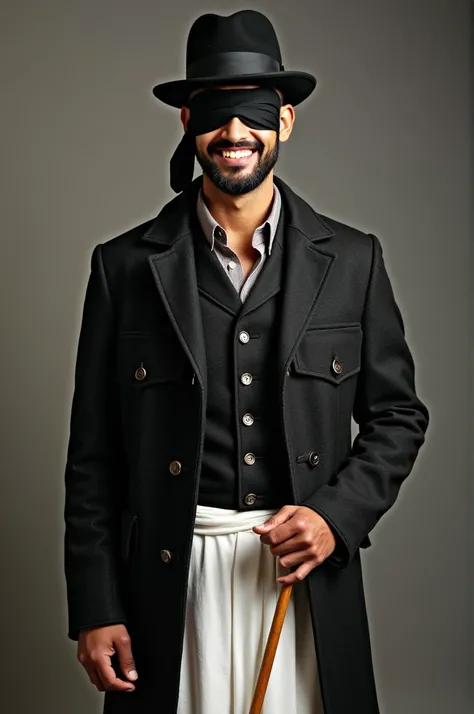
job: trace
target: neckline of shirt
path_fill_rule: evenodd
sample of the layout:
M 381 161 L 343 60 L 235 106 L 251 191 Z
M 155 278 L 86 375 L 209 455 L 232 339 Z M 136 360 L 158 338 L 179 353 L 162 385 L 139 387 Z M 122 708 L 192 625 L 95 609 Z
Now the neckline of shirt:
M 268 253 L 270 256 L 274 240 L 281 209 L 281 194 L 276 184 L 273 184 L 274 191 L 272 205 L 269 215 L 261 225 L 256 228 L 252 238 L 252 246 L 261 252 L 262 242 L 264 246 L 268 242 Z M 211 250 L 214 250 L 216 237 L 221 246 L 227 247 L 227 244 L 216 235 L 218 231 L 222 231 L 222 238 L 226 238 L 226 233 L 222 226 L 216 221 L 210 212 L 202 196 L 202 189 L 200 189 L 198 194 L 197 205 L 197 215 L 203 231 L 210 245 Z M 268 241 L 265 232 L 269 232 Z M 264 237 L 262 241 L 262 234 Z

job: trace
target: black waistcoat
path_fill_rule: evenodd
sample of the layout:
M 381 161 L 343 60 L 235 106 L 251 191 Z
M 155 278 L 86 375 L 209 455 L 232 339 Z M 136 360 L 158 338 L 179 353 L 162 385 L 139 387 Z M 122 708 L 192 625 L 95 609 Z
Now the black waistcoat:
M 203 233 L 196 217 L 192 224 L 198 288 L 204 333 L 208 374 L 208 397 L 204 449 L 198 501 L 201 505 L 240 510 L 280 507 L 291 502 L 291 488 L 281 429 L 275 354 L 280 326 L 284 251 L 284 213 L 283 205 L 271 253 L 243 303 Z

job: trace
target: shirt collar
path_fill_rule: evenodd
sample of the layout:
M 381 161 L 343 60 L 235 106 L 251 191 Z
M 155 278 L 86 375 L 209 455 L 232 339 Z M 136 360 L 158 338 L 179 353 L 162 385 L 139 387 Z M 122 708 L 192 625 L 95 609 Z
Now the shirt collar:
M 272 205 L 270 213 L 264 222 L 256 229 L 252 238 L 252 246 L 258 249 L 262 241 L 262 235 L 269 234 L 268 245 L 268 253 L 270 256 L 276 232 L 281 210 L 281 194 L 276 184 L 273 184 L 274 190 Z M 213 251 L 215 246 L 216 229 L 222 233 L 219 237 L 220 242 L 227 244 L 227 237 L 225 231 L 213 217 L 206 205 L 202 195 L 202 189 L 199 190 L 197 202 L 197 214 L 202 229 Z

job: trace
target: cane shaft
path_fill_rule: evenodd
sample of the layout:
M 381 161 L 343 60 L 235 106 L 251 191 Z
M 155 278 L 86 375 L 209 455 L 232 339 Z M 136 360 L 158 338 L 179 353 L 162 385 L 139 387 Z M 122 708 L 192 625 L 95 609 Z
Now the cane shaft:
M 271 627 L 260 670 L 249 714 L 260 714 L 272 667 L 278 643 L 292 591 L 292 584 L 284 584 L 281 588 Z

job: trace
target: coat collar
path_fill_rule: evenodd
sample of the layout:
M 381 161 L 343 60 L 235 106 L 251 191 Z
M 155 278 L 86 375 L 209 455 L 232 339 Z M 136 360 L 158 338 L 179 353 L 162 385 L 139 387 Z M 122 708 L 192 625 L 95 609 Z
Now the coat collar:
M 193 181 L 190 187 L 165 205 L 146 232 L 141 235 L 141 240 L 170 247 L 183 237 L 191 233 L 190 212 L 195 210 L 198 194 L 202 184 L 202 175 Z M 329 238 L 335 233 L 314 209 L 291 189 L 283 180 L 274 175 L 274 182 L 280 191 L 284 205 L 287 218 L 287 224 L 302 233 L 309 241 L 314 242 Z

